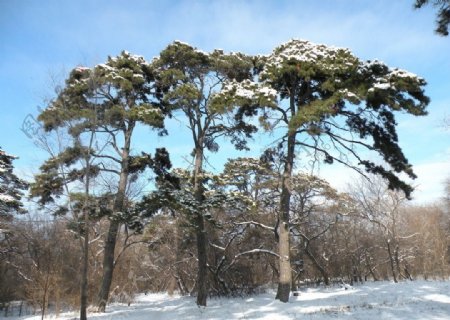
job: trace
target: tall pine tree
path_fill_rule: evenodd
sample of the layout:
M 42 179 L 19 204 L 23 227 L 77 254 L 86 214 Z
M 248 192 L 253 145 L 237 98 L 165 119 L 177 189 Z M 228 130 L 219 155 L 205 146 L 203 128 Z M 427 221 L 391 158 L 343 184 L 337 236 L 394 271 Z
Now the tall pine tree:
M 224 82 L 228 80 L 242 83 L 252 78 L 253 63 L 249 57 L 239 53 L 233 54 L 225 54 L 220 50 L 216 50 L 211 53 L 205 53 L 187 44 L 176 41 L 163 50 L 155 63 L 158 67 L 158 72 L 161 87 L 168 91 L 163 97 L 163 102 L 175 110 L 174 114 L 182 115 L 192 138 L 193 149 L 192 154 L 193 158 L 192 175 L 191 174 L 193 192 L 197 206 L 191 210 L 191 219 L 195 224 L 198 260 L 197 281 L 197 305 L 206 306 L 208 291 L 208 276 L 207 261 L 208 237 L 205 224 L 205 218 L 208 214 L 202 205 L 205 200 L 204 178 L 204 167 L 206 151 L 217 152 L 219 148 L 218 138 L 223 137 L 230 139 L 237 149 L 246 149 L 246 140 L 252 133 L 256 131 L 256 127 L 244 121 L 244 114 L 239 115 L 234 114 L 236 103 L 229 103 L 227 95 L 220 94 L 224 87 Z M 263 95 L 254 99 L 255 100 L 262 99 Z
M 291 182 L 295 162 L 302 160 L 322 161 L 327 164 L 338 163 L 350 167 L 364 175 L 364 171 L 380 175 L 387 180 L 390 188 L 403 190 L 409 198 L 413 189 L 398 177 L 401 172 L 414 179 L 412 168 L 399 146 L 394 112 L 408 113 L 417 116 L 426 115 L 425 107 L 430 100 L 424 95 L 423 87 L 426 83 L 422 78 L 403 70 L 393 69 L 378 61 L 361 61 L 348 50 L 321 45 L 301 40 L 292 40 L 275 48 L 271 55 L 261 57 L 257 67 L 259 74 L 259 83 L 243 86 L 237 83 L 230 83 L 228 95 L 242 100 L 241 91 L 257 87 L 255 94 L 264 90 L 268 92 L 275 91 L 277 98 L 272 106 L 261 108 L 259 120 L 264 128 L 280 136 L 276 150 L 283 162 L 278 232 L 279 236 L 280 274 L 277 299 L 288 302 L 291 284 L 290 239 Z M 383 159 L 387 167 L 378 164 L 370 160 L 375 154 Z M 256 106 L 245 106 L 242 112 L 252 113 Z
M 55 100 L 38 117 L 44 124 L 44 129 L 50 131 L 65 127 L 78 143 L 73 148 L 86 148 L 86 133 L 94 133 L 96 149 L 88 148 L 86 152 L 94 159 L 89 171 L 112 175 L 117 184 L 113 189 L 112 212 L 108 215 L 109 227 L 105 242 L 102 282 L 97 300 L 98 311 L 103 312 L 107 304 L 115 262 L 115 249 L 117 236 L 121 223 L 126 222 L 129 217 L 126 206 L 128 188 L 131 174 L 145 170 L 152 162 L 151 156 L 144 153 L 140 156 L 133 156 L 131 152 L 133 132 L 139 123 L 158 130 L 160 134 L 165 134 L 164 123 L 165 111 L 158 102 L 160 91 L 155 85 L 155 73 L 151 65 L 143 57 L 134 55 L 124 51 L 116 57 L 110 57 L 106 63 L 98 65 L 93 68 L 78 67 L 71 72 L 64 88 Z M 53 196 L 61 194 L 62 190 L 61 178 L 56 171 L 58 164 L 72 165 L 82 152 L 68 148 L 49 162 L 56 162 L 52 168 L 43 167 L 42 173 L 36 177 L 36 195 L 41 196 L 41 202 L 51 201 Z M 59 184 L 49 183 L 51 179 L 56 180 Z M 75 173 L 66 178 L 76 177 Z

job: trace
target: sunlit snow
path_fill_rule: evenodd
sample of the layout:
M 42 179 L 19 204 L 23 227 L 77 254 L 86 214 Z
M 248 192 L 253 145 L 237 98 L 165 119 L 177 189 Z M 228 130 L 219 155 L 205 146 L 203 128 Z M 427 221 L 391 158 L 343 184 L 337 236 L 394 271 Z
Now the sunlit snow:
M 164 319 L 168 320 L 177 319 L 187 320 L 192 319 L 282 319 L 354 319 L 369 320 L 390 319 L 394 320 L 403 319 L 407 320 L 422 319 L 450 319 L 450 281 L 409 281 L 396 284 L 389 282 L 370 282 L 360 285 L 350 286 L 338 285 L 327 288 L 323 287 L 317 288 L 302 289 L 299 296 L 292 296 L 289 303 L 285 304 L 274 299 L 275 292 L 271 290 L 263 294 L 238 298 L 213 298 L 208 301 L 208 307 L 200 308 L 196 306 L 194 297 L 178 296 L 170 296 L 164 293 L 156 294 L 139 295 L 131 305 L 121 304 L 114 304 L 108 307 L 106 313 L 102 314 L 92 313 L 88 318 L 101 320 L 112 319 L 143 319 Z M 60 316 L 60 319 L 73 319 L 77 317 L 77 313 L 68 313 Z M 40 319 L 40 315 L 11 319 Z

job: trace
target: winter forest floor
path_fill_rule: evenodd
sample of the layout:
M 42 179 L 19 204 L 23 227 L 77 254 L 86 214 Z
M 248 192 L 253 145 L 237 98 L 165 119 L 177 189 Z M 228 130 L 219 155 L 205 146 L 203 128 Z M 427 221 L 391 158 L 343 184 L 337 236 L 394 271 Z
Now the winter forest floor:
M 90 314 L 89 318 L 98 320 L 147 319 L 165 319 L 169 320 L 176 319 L 268 319 L 362 319 L 366 320 L 377 319 L 450 319 L 450 281 L 414 281 L 395 284 L 390 282 L 377 282 L 361 284 L 347 289 L 339 286 L 318 288 L 301 290 L 300 296 L 291 298 L 290 302 L 286 304 L 274 300 L 274 292 L 271 291 L 263 294 L 241 298 L 213 298 L 208 301 L 208 308 L 198 308 L 195 304 L 195 299 L 191 297 L 162 294 L 143 294 L 136 297 L 135 302 L 128 306 L 124 304 L 114 304 L 109 306 L 104 314 Z M 60 319 L 76 319 L 78 314 L 72 313 L 61 314 Z M 6 319 L 40 319 L 40 316 L 26 317 L 9 317 Z M 54 319 L 54 315 L 47 318 Z

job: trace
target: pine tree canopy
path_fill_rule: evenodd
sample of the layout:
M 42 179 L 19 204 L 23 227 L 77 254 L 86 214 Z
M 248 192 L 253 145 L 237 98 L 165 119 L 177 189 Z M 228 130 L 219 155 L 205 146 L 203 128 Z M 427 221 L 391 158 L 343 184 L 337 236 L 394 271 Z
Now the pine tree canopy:
M 162 94 L 154 84 L 154 74 L 152 66 L 142 57 L 123 51 L 118 57 L 109 57 L 107 63 L 98 65 L 93 68 L 79 67 L 73 69 L 68 78 L 65 86 L 58 96 L 39 117 L 47 132 L 60 126 L 64 126 L 67 121 L 78 121 L 77 125 L 72 125 L 71 132 L 74 136 L 78 136 L 86 130 L 92 128 L 93 124 L 97 127 L 105 127 L 122 130 L 127 126 L 140 122 L 161 130 L 164 128 L 164 116 L 166 112 L 156 100 Z
M 281 153 L 288 134 L 303 137 L 295 142 L 304 152 L 299 154 L 300 158 L 310 156 L 315 160 L 321 159 L 326 163 L 338 162 L 351 167 L 362 173 L 361 167 L 368 172 L 379 174 L 388 180 L 391 188 L 403 190 L 409 198 L 412 188 L 398 177 L 401 172 L 405 173 L 412 178 L 416 178 L 411 167 L 398 144 L 394 112 L 408 113 L 417 116 L 426 115 L 426 107 L 430 100 L 424 93 L 425 80 L 407 71 L 390 68 L 380 61 L 361 61 L 347 49 L 338 48 L 315 44 L 305 40 L 291 40 L 275 49 L 271 55 L 259 57 L 259 82 L 235 88 L 235 92 L 257 88 L 250 97 L 259 96 L 260 91 L 269 92 L 268 97 L 274 97 L 273 89 L 277 94 L 271 107 L 260 108 L 260 122 L 266 130 L 279 130 L 280 126 L 286 126 L 285 138 L 279 145 Z M 362 156 L 369 151 L 375 152 L 391 167 L 387 169 Z M 249 110 L 250 106 L 244 106 L 243 110 Z
M 198 147 L 204 147 L 210 151 L 215 152 L 220 148 L 215 139 L 220 136 L 228 137 L 237 149 L 246 149 L 246 138 L 250 137 L 256 130 L 255 126 L 244 121 L 243 116 L 223 117 L 235 112 L 236 103 L 227 100 L 228 83 L 232 82 L 243 84 L 252 78 L 253 62 L 252 58 L 241 53 L 224 54 L 222 50 L 216 50 L 211 53 L 206 53 L 179 41 L 175 41 L 162 51 L 160 55 L 154 62 L 157 67 L 160 82 L 159 86 L 165 93 L 163 98 L 164 104 L 182 112 L 187 116 L 190 129 L 193 133 L 193 137 Z
M 24 180 L 18 178 L 13 172 L 13 162 L 16 157 L 8 154 L 0 148 L 0 218 L 9 218 L 14 213 L 24 213 L 23 205 L 21 201 L 23 194 L 23 190 L 27 189 L 28 185 Z
M 170 113 L 160 102 L 162 92 L 155 86 L 155 74 L 153 66 L 142 57 L 124 51 L 116 57 L 109 57 L 106 63 L 97 65 L 93 68 L 79 67 L 73 69 L 67 79 L 64 87 L 57 96 L 39 116 L 46 131 L 65 130 L 73 137 L 72 142 L 57 154 L 48 159 L 40 168 L 41 173 L 36 176 L 31 188 L 31 195 L 38 198 L 41 205 L 53 202 L 63 194 L 69 184 L 83 181 L 88 176 L 93 178 L 104 172 L 118 176 L 120 175 L 120 167 L 125 165 L 129 174 L 136 175 L 153 166 L 155 162 L 149 153 L 138 155 L 124 154 L 123 147 L 127 144 L 129 149 L 134 128 L 139 123 L 157 130 L 161 134 L 165 134 L 164 117 Z M 89 134 L 96 136 L 93 145 L 88 147 Z M 157 150 L 157 156 L 166 149 Z

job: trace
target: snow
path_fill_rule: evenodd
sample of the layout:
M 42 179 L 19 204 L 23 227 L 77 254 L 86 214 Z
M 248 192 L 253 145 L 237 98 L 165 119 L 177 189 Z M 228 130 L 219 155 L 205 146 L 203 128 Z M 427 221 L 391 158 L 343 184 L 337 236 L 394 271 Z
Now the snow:
M 390 70 L 390 74 L 391 76 L 395 76 L 401 78 L 419 78 L 416 74 L 400 69 L 396 68 Z
M 271 88 L 267 87 L 265 87 L 264 86 L 260 88 L 259 92 L 265 96 L 268 97 L 276 96 L 277 95 L 277 91 Z
M 177 44 L 183 45 L 190 46 L 190 44 L 186 42 L 184 42 L 180 40 L 175 40 L 173 41 L 176 45 Z
M 17 156 L 6 153 L 5 151 L 0 149 L 0 156 L 4 158 L 18 159 L 18 157 Z M 0 160 L 3 162 L 1 159 Z
M 360 101 L 360 99 L 355 93 L 351 92 L 346 88 L 344 89 L 338 90 L 342 93 L 340 94 L 343 94 L 345 98 L 350 99 L 357 101 Z
M 90 68 L 82 66 L 79 66 L 75 68 L 76 71 L 81 72 L 88 70 L 90 70 Z
M 281 51 L 279 55 L 274 56 L 275 61 L 282 62 L 282 61 L 291 60 L 309 62 L 315 62 L 318 60 L 328 58 L 335 58 L 339 52 L 342 50 L 350 54 L 352 53 L 348 49 L 340 48 L 318 44 L 313 43 L 305 40 L 298 40 L 294 39 L 280 46 L 277 49 Z
M 339 56 L 347 56 L 347 61 L 342 62 L 345 66 L 349 67 L 353 66 L 353 61 L 349 61 L 348 58 L 353 57 L 356 61 L 356 58 L 352 55 L 351 51 L 345 48 L 341 48 L 314 43 L 306 40 L 293 39 L 275 49 L 271 55 L 267 56 L 267 63 L 261 74 L 263 77 L 272 67 L 277 69 L 285 63 L 289 61 L 298 63 L 299 68 L 302 63 L 308 63 L 323 64 L 322 67 L 332 69 L 337 68 L 340 63 L 339 60 Z M 334 61 L 337 63 L 330 63 L 330 61 Z
M 243 84 L 234 80 L 226 83 L 225 84 L 223 88 L 221 93 L 224 94 L 228 94 L 228 92 L 232 92 L 234 91 L 235 96 L 242 98 L 251 99 L 252 99 L 255 94 L 253 91 L 243 86 Z M 249 84 L 246 81 L 245 84 Z
M 386 90 L 392 87 L 391 86 L 389 83 L 377 83 L 373 85 L 373 87 L 378 89 L 385 90 Z
M 282 320 L 295 319 L 363 319 L 367 320 L 390 319 L 396 320 L 401 319 L 450 319 L 450 281 L 414 281 L 395 284 L 390 282 L 373 282 L 351 287 L 347 285 L 305 289 L 299 291 L 299 296 L 292 296 L 288 304 L 274 300 L 275 292 L 271 291 L 267 293 L 239 298 L 213 298 L 208 301 L 208 307 L 200 308 L 195 305 L 195 298 L 191 297 L 162 294 L 139 295 L 134 303 L 129 306 L 125 304 L 114 304 L 108 307 L 106 313 L 102 314 L 92 313 L 88 318 L 101 320 L 112 319 L 156 319 L 188 319 L 278 319 Z M 75 312 L 60 315 L 59 319 L 72 319 L 78 316 Z M 40 315 L 31 317 L 9 318 L 10 319 L 40 319 Z
M 145 59 L 142 55 L 131 54 L 131 53 L 125 50 L 125 51 L 122 52 L 121 56 L 128 58 L 139 64 L 147 65 L 148 64 Z
M 140 108 L 138 112 L 138 116 L 141 117 L 145 116 L 146 115 L 152 115 L 152 114 L 156 115 L 161 114 L 161 110 L 156 108 L 151 108 L 152 107 L 148 108 Z
M 108 65 L 104 64 L 100 64 L 96 67 L 107 70 L 108 71 L 115 71 L 117 70 Z
M 8 202 L 14 202 L 17 200 L 12 197 L 12 196 L 4 194 L 0 194 L 0 201 L 7 203 Z
M 276 90 L 262 84 L 256 83 L 249 80 L 245 80 L 240 82 L 234 80 L 226 82 L 222 90 L 219 94 L 226 95 L 233 93 L 234 97 L 243 99 L 252 100 L 256 100 L 261 97 L 265 97 L 269 99 L 273 99 L 277 94 Z
M 198 53 L 202 54 L 206 56 L 209 56 L 209 53 L 197 48 L 192 47 L 189 43 L 181 41 L 182 40 L 177 40 L 173 41 L 174 44 L 187 46 L 193 48 L 196 53 Z M 221 49 L 216 49 L 216 51 L 218 51 Z
M 408 79 L 414 82 L 419 83 L 423 83 L 426 81 L 415 74 L 402 69 L 394 68 L 389 68 L 382 62 L 376 59 L 372 61 L 366 61 L 361 64 L 360 68 L 360 72 L 371 69 L 384 69 L 388 71 L 383 77 L 379 77 L 375 78 L 375 82 L 372 87 L 368 89 L 368 92 L 373 92 L 376 90 L 389 90 L 387 89 L 397 90 L 395 84 L 401 79 Z

